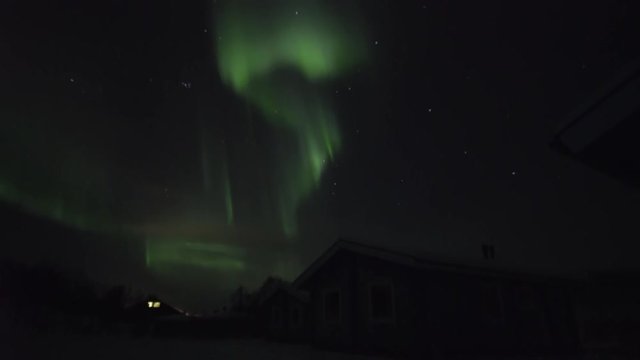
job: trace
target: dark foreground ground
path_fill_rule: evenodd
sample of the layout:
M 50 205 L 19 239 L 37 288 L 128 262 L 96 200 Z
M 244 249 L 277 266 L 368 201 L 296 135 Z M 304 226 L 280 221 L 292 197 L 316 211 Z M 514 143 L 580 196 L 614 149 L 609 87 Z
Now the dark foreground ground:
M 242 360 L 249 359 L 272 360 L 280 359 L 321 360 L 337 360 L 392 359 L 390 358 L 348 354 L 321 350 L 308 345 L 289 344 L 256 339 L 233 339 L 197 340 L 147 337 L 143 338 L 120 337 L 111 335 L 73 336 L 49 335 L 30 340 L 8 341 L 4 339 L 0 343 L 0 359 L 62 359 L 66 360 L 83 359 L 93 360 L 110 359 L 143 359 L 160 360 L 237 359 Z M 580 358 L 586 360 L 606 359 L 625 360 L 632 359 L 627 357 L 586 355 Z M 517 357 L 502 360 L 559 360 L 562 358 Z M 476 360 L 489 360 L 486 358 L 470 358 Z
M 184 360 L 211 359 L 254 359 L 269 360 L 282 359 L 319 360 L 323 359 L 332 360 L 383 359 L 364 356 L 338 353 L 319 350 L 307 345 L 286 344 L 254 339 L 185 340 L 181 339 L 135 338 L 107 336 L 64 336 L 48 336 L 29 341 L 23 340 L 11 343 L 1 342 L 0 359 L 85 359 L 89 360 L 110 359 L 139 359 L 160 360 L 169 359 Z

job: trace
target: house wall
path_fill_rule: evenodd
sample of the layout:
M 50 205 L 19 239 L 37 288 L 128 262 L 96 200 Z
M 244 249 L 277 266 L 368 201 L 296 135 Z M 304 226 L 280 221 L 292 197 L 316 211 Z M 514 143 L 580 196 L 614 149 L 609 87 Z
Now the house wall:
M 352 263 L 355 259 L 352 253 L 340 252 L 327 261 L 322 270 L 315 274 L 309 282 L 309 288 L 311 299 L 310 307 L 311 311 L 312 337 L 316 342 L 327 346 L 340 348 L 353 347 L 354 343 L 354 315 L 357 311 L 355 308 L 353 288 L 356 282 L 354 276 L 354 268 Z M 338 321 L 326 321 L 325 316 L 324 302 L 327 293 L 335 290 L 339 291 L 340 315 Z
M 410 340 L 410 334 L 414 333 L 417 325 L 415 321 L 418 308 L 412 293 L 412 287 L 415 280 L 415 272 L 408 268 L 370 257 L 354 255 L 355 276 L 356 282 L 354 287 L 356 307 L 356 318 L 354 322 L 355 340 L 358 347 L 375 352 L 393 352 L 399 350 L 404 353 L 411 345 Z M 388 318 L 377 319 L 372 315 L 371 286 L 387 286 L 391 288 L 392 294 L 392 316 Z
M 419 269 L 347 251 L 338 251 L 306 284 L 311 294 L 311 319 L 313 337 L 318 343 L 339 347 L 356 348 L 363 351 L 400 353 L 422 357 L 439 353 L 477 354 L 518 353 L 540 353 L 565 349 L 575 349 L 576 342 L 570 299 L 565 288 L 517 278 L 505 278 L 469 273 L 448 272 L 430 269 Z M 370 285 L 377 283 L 389 283 L 393 290 L 394 317 L 386 321 L 376 321 L 371 315 Z M 333 289 L 340 290 L 340 321 L 328 322 L 324 317 L 324 295 Z

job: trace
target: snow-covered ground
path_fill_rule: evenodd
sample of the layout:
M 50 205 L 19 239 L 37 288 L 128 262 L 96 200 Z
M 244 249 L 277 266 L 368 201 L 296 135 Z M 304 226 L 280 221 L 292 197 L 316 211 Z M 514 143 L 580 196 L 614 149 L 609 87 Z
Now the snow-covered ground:
M 285 344 L 251 339 L 190 340 L 147 338 L 134 339 L 129 338 L 105 337 L 90 337 L 56 338 L 52 337 L 26 342 L 17 342 L 1 345 L 6 349 L 0 349 L 0 359 L 83 359 L 92 360 L 107 359 L 111 360 L 130 359 L 161 360 L 170 359 L 183 360 L 210 359 L 237 359 L 242 360 L 249 359 L 272 360 L 278 359 L 323 360 L 349 360 L 372 359 L 372 357 L 331 352 L 319 350 L 308 345 Z

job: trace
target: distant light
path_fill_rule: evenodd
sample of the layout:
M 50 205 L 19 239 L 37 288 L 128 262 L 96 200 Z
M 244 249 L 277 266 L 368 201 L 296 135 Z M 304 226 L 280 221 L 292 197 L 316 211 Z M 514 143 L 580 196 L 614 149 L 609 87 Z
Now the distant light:
M 159 308 L 160 306 L 160 302 L 153 302 L 153 308 Z
M 154 302 L 150 301 L 147 302 L 148 308 L 152 308 L 154 304 Z

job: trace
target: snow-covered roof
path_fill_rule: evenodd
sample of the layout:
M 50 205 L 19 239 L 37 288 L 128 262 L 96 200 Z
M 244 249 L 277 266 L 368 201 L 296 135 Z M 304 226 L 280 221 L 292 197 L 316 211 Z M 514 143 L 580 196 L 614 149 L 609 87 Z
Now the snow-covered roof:
M 463 273 L 496 277 L 503 277 L 520 278 L 527 277 L 532 280 L 536 279 L 540 280 L 557 278 L 536 273 L 513 269 L 509 269 L 502 267 L 491 266 L 486 262 L 482 263 L 478 261 L 456 261 L 439 256 L 433 255 L 411 255 L 407 253 L 380 247 L 365 244 L 349 240 L 339 239 L 318 258 L 304 271 L 297 277 L 293 283 L 293 288 L 299 288 L 319 270 L 331 258 L 340 251 L 347 251 L 383 260 L 392 263 L 415 268 L 426 268 L 441 271 Z

